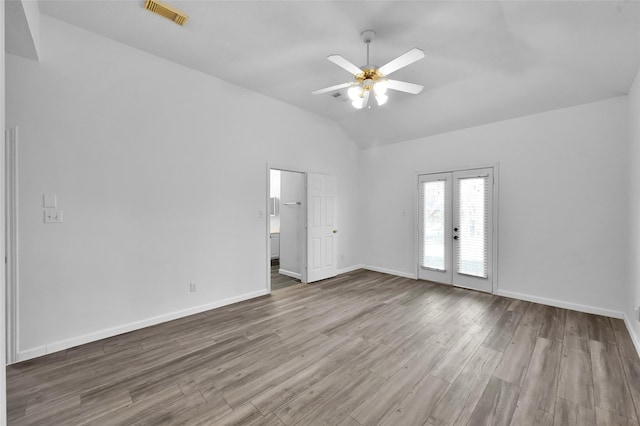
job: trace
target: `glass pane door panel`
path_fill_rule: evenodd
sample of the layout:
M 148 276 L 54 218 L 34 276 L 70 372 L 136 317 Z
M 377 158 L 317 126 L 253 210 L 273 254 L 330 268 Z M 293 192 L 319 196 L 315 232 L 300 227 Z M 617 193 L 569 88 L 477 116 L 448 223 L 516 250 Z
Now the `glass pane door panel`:
M 458 252 L 457 261 L 457 272 L 461 274 L 487 278 L 487 216 L 488 204 L 487 177 L 474 177 L 472 178 L 462 178 L 458 180 L 459 189 L 458 204 L 458 231 L 457 248 Z
M 445 269 L 445 223 L 446 215 L 445 206 L 446 192 L 445 181 L 432 181 L 422 183 L 423 187 L 422 190 L 423 198 L 422 202 L 423 208 L 423 236 L 422 266 L 427 268 L 444 271 Z

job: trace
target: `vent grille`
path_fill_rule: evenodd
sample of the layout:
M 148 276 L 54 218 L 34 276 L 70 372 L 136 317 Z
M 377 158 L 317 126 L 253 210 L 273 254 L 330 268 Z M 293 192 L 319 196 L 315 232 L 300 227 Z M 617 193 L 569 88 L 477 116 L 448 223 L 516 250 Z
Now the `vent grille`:
M 145 0 L 145 9 L 164 17 L 173 21 L 179 25 L 184 25 L 188 18 L 188 15 L 170 6 L 160 2 L 153 0 Z

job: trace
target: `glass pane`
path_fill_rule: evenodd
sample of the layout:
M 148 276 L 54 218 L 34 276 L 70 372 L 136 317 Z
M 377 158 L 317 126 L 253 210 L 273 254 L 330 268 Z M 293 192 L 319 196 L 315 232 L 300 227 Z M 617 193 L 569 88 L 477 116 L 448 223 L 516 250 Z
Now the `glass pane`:
M 433 181 L 423 183 L 423 204 L 424 208 L 423 213 L 423 253 L 422 266 L 433 269 L 445 271 L 445 181 Z
M 487 274 L 486 254 L 487 244 L 486 224 L 487 210 L 486 177 L 459 179 L 458 219 L 459 229 L 457 273 L 486 278 Z

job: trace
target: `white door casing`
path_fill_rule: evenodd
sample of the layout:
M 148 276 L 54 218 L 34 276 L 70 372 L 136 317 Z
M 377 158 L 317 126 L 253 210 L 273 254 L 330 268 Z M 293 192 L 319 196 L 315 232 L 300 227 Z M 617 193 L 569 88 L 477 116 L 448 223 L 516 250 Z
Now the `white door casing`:
M 17 172 L 18 146 L 18 127 L 5 129 L 5 225 L 5 272 L 6 292 L 5 296 L 6 310 L 6 359 L 7 363 L 17 362 L 18 342 L 18 311 L 18 220 L 17 212 L 18 204 L 18 176 Z
M 307 282 L 313 282 L 337 276 L 337 230 L 335 222 L 336 194 L 336 185 L 335 176 L 309 173 L 307 177 L 307 242 L 308 248 L 307 269 Z

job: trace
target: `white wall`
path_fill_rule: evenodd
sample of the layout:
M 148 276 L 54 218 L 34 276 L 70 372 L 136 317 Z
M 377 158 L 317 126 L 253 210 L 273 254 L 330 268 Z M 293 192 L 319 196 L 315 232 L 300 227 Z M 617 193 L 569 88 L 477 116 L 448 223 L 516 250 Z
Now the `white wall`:
M 357 237 L 357 147 L 336 124 L 317 116 L 42 15 L 40 64 L 8 54 L 7 61 L 7 120 L 20 126 L 19 155 L 20 288 L 19 301 L 19 349 L 23 359 L 170 317 L 238 298 L 266 292 L 267 250 L 265 202 L 267 196 L 266 163 L 335 174 L 340 183 L 338 198 L 341 228 L 341 268 L 360 263 L 354 250 Z M 43 224 L 42 194 L 55 192 L 65 220 L 63 224 Z M 197 293 L 188 293 L 189 281 L 197 284 Z
M 416 173 L 499 163 L 499 290 L 505 294 L 516 294 L 576 304 L 596 308 L 598 312 L 621 311 L 625 295 L 626 271 L 628 189 L 626 160 L 628 129 L 627 101 L 625 96 L 594 103 L 530 116 L 364 151 L 362 188 L 363 228 L 362 250 L 364 264 L 408 275 L 416 275 L 416 264 L 414 248 L 415 222 Z
M 294 172 L 281 171 L 281 195 L 282 193 L 280 216 L 281 220 L 280 235 L 280 271 L 284 270 L 285 274 L 292 273 L 294 277 L 300 278 L 302 270 L 301 261 L 301 255 L 303 252 L 303 240 L 304 234 L 303 224 L 304 218 L 303 213 L 306 206 L 304 187 L 305 178 L 303 174 Z M 286 203 L 293 203 L 301 201 L 302 205 L 286 205 Z
M 629 285 L 628 294 L 625 300 L 625 311 L 638 352 L 640 353 L 640 323 L 634 308 L 640 305 L 640 69 L 628 96 L 629 100 L 630 140 L 629 164 L 630 173 L 629 177 L 630 185 L 630 213 L 629 240 L 630 244 L 629 251 Z

